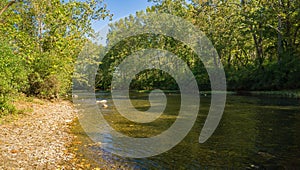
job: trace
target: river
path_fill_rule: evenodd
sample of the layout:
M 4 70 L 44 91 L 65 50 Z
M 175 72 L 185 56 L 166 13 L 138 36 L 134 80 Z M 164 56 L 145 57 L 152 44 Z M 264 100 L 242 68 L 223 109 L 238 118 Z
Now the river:
M 198 143 L 201 128 L 203 127 L 210 105 L 210 95 L 200 97 L 200 110 L 196 121 L 193 127 L 186 137 L 177 145 L 170 150 L 161 154 L 152 157 L 135 159 L 133 158 L 124 158 L 110 153 L 99 146 L 95 147 L 87 147 L 81 150 L 81 154 L 85 155 L 85 159 L 90 159 L 101 168 L 106 164 L 117 164 L 122 165 L 123 169 L 196 169 L 213 168 L 266 169 L 291 169 L 300 167 L 300 100 L 296 99 L 273 97 L 251 96 L 227 95 L 226 107 L 220 123 L 213 135 L 204 143 Z M 167 94 L 167 106 L 163 114 L 156 120 L 151 123 L 143 124 L 136 124 L 127 120 L 119 114 L 113 104 L 109 93 L 97 93 L 98 99 L 108 99 L 108 108 L 104 109 L 100 108 L 104 117 L 114 129 L 128 136 L 143 138 L 157 135 L 168 129 L 176 120 L 180 104 L 180 94 L 172 93 Z M 139 110 L 147 110 L 149 104 L 146 93 L 131 93 L 132 104 Z M 81 127 L 78 126 L 74 127 L 76 134 L 83 133 Z M 111 137 L 107 136 L 106 142 L 113 142 Z

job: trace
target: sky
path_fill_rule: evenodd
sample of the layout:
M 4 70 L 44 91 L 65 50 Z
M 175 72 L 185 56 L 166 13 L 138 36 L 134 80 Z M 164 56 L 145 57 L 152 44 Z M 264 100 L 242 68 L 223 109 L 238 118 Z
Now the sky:
M 104 0 L 104 4 L 105 2 L 107 4 L 107 8 L 114 16 L 113 15 L 113 20 L 116 20 L 123 17 L 127 16 L 131 14 L 135 14 L 137 12 L 135 11 L 145 10 L 147 7 L 152 5 L 153 4 L 146 1 L 148 0 Z M 98 21 L 93 24 L 93 28 L 97 31 L 98 31 L 103 27 L 108 24 L 109 21 L 107 20 L 103 21 Z

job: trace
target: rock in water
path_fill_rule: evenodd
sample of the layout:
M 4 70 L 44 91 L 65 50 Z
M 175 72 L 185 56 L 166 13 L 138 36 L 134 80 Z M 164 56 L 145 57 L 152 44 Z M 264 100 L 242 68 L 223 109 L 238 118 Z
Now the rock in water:
M 106 104 L 107 102 L 107 100 L 100 100 L 95 102 L 98 104 Z

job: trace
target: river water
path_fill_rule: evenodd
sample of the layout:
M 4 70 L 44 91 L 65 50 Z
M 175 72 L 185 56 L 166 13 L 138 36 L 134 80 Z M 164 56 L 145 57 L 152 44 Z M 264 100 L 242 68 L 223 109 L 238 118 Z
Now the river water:
M 184 139 L 177 145 L 167 152 L 152 157 L 135 159 L 131 158 L 124 158 L 110 153 L 102 148 L 101 145 L 88 147 L 81 150 L 87 159 L 91 159 L 100 167 L 108 167 L 107 164 L 118 164 L 121 169 L 200 169 L 213 168 L 256 169 L 285 169 L 300 168 L 300 100 L 274 97 L 248 96 L 228 95 L 225 110 L 219 126 L 211 137 L 206 142 L 201 144 L 198 142 L 201 129 L 203 127 L 210 105 L 210 95 L 200 97 L 200 110 L 196 121 L 192 129 Z M 100 108 L 101 112 L 113 128 L 127 136 L 143 138 L 157 135 L 168 129 L 175 122 L 180 106 L 180 94 L 172 93 L 167 94 L 167 105 L 164 114 L 158 119 L 151 123 L 143 124 L 137 124 L 129 121 L 120 115 L 114 106 L 109 93 L 97 93 L 97 99 L 108 99 L 108 109 Z M 131 102 L 136 108 L 142 111 L 148 109 L 149 104 L 146 93 L 131 93 Z M 81 128 L 75 128 L 76 133 L 83 133 Z M 109 135 L 106 142 L 113 142 Z

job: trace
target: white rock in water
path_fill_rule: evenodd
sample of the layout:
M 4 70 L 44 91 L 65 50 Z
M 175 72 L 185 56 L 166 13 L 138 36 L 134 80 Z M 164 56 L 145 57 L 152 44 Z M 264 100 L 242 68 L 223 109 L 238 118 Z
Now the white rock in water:
M 108 108 L 108 105 L 107 104 L 103 104 L 102 107 L 104 108 Z
M 106 104 L 107 102 L 107 100 L 99 100 L 101 101 L 96 101 L 96 103 L 101 104 Z
M 108 108 L 108 104 L 107 106 L 106 102 L 107 104 L 107 100 L 100 100 L 95 102 L 98 104 L 101 104 L 103 108 Z
M 73 93 L 72 98 L 78 98 L 78 95 L 74 94 Z

